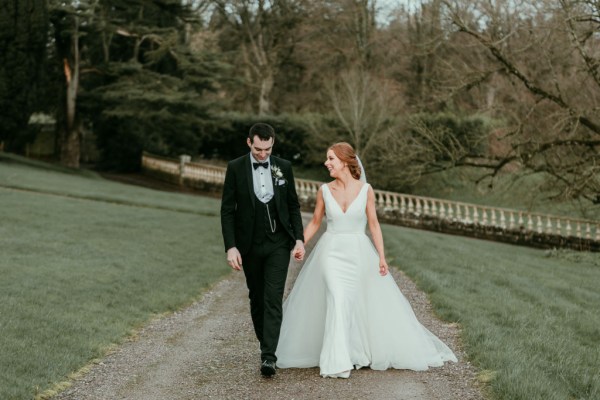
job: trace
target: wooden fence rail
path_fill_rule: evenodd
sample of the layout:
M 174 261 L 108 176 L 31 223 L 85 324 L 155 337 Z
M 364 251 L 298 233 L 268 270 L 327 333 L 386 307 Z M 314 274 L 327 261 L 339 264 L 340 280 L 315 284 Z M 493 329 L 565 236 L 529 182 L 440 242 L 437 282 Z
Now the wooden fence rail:
M 401 225 L 484 238 L 549 248 L 556 247 L 566 247 L 582 250 L 600 251 L 600 221 L 582 219 L 486 206 L 378 190 L 374 190 L 378 213 L 383 221 Z M 144 153 L 142 159 L 142 168 L 147 173 L 183 185 L 205 189 L 217 190 L 221 188 L 225 177 L 225 168 L 190 162 L 189 156 L 181 156 L 179 160 L 175 160 Z M 323 182 L 300 179 L 296 179 L 296 189 L 300 200 L 305 208 L 309 210 L 313 207 L 318 189 Z

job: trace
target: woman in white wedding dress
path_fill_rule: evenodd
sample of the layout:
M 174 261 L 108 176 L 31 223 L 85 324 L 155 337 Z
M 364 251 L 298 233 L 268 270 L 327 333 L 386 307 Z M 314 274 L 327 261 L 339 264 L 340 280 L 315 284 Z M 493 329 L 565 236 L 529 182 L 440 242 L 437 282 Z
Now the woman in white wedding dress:
M 352 147 L 346 143 L 336 143 L 328 149 L 326 165 L 334 181 L 319 188 L 313 218 L 304 231 L 305 242 L 309 241 L 319 229 L 323 216 L 327 216 L 327 228 L 306 261 L 283 307 L 283 319 L 277 353 L 277 366 L 281 368 L 305 368 L 319 366 L 321 377 L 349 378 L 351 369 L 365 367 L 377 370 L 392 368 L 421 371 L 433 366 L 441 366 L 446 361 L 457 361 L 452 351 L 439 339 L 419 323 L 411 307 L 388 272 L 381 230 L 376 214 L 374 192 L 364 179 L 364 174 Z M 364 233 L 367 222 L 374 242 Z

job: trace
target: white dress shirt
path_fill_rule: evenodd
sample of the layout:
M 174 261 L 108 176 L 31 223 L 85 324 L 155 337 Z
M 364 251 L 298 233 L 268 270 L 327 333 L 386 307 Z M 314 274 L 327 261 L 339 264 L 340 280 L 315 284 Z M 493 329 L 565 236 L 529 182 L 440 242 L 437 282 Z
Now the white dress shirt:
M 268 168 L 258 167 L 256 170 L 251 164 L 253 178 L 253 183 L 254 191 L 258 199 L 263 203 L 267 203 L 273 198 L 274 194 L 273 182 L 272 178 L 271 169 L 270 157 L 263 161 L 269 163 Z M 256 160 L 250 152 L 250 159 L 252 164 L 259 161 Z

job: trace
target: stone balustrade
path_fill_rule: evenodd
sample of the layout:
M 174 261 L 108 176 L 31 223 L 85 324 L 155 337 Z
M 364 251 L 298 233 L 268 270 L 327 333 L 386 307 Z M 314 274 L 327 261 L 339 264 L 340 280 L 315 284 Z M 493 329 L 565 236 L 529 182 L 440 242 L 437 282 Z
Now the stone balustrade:
M 600 251 L 600 221 L 581 219 L 486 206 L 379 190 L 374 190 L 378 214 L 383 221 L 413 227 L 523 244 L 535 245 L 539 247 L 569 247 L 581 250 L 591 250 Z M 219 191 L 224 181 L 225 168 L 204 164 L 189 162 L 189 156 L 183 156 L 178 160 L 159 157 L 145 153 L 142 158 L 142 166 L 145 172 L 176 183 L 206 190 Z M 322 182 L 300 179 L 296 179 L 296 188 L 299 198 L 305 209 L 312 210 L 317 192 Z

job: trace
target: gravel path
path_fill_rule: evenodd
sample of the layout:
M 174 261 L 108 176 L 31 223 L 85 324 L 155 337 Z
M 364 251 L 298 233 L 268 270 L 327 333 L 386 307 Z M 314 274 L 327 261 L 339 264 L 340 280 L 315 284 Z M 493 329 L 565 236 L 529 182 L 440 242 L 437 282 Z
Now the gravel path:
M 87 373 L 74 381 L 71 387 L 58 395 L 53 399 L 138 399 L 142 400 L 217 399 L 365 399 L 483 399 L 475 378 L 475 371 L 466 360 L 458 339 L 459 329 L 456 325 L 444 323 L 435 318 L 425 295 L 401 272 L 392 267 L 392 274 L 423 324 L 453 349 L 460 361 L 424 372 L 400 370 L 374 371 L 367 369 L 353 371 L 350 379 L 322 379 L 317 368 L 305 369 L 280 369 L 273 379 L 261 378 L 259 370 L 260 354 L 251 324 L 247 294 L 243 273 L 233 273 L 215 285 L 190 307 L 163 318 L 152 321 L 133 338 L 93 365 Z M 292 261 L 288 281 L 288 290 L 299 271 L 301 265 Z

